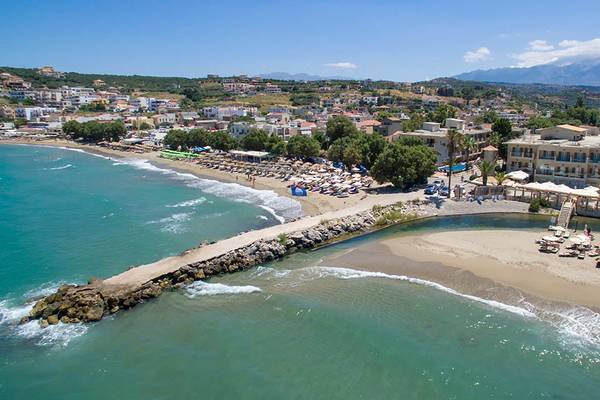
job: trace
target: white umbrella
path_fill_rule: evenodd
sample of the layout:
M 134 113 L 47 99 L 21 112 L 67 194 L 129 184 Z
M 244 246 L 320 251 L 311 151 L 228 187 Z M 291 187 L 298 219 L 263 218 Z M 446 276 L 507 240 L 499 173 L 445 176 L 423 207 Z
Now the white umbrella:
M 553 236 L 545 236 L 542 238 L 544 241 L 551 242 L 557 242 L 561 239 L 559 237 Z

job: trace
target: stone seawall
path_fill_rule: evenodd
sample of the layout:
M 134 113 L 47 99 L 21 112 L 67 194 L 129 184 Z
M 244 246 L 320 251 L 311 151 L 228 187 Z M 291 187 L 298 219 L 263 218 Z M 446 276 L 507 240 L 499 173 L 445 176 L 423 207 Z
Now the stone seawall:
M 133 307 L 140 303 L 158 296 L 164 291 L 185 286 L 197 280 L 201 280 L 212 276 L 245 270 L 266 262 L 272 261 L 299 250 L 312 248 L 363 233 L 401 221 L 419 217 L 419 202 L 412 202 L 408 204 L 392 204 L 356 214 L 322 222 L 311 228 L 280 235 L 274 239 L 257 241 L 207 260 L 189 263 L 175 270 L 138 285 L 125 285 L 107 284 L 102 281 L 93 281 L 86 285 L 64 285 L 57 292 L 38 301 L 34 306 L 29 315 L 22 319 L 22 324 L 31 320 L 39 320 L 42 326 L 60 323 L 74 323 L 99 321 L 104 317 Z

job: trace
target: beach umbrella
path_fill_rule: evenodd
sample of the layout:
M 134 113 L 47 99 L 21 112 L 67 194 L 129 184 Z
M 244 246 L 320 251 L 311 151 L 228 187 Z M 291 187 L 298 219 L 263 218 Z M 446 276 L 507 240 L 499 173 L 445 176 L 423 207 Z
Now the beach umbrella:
M 557 242 L 561 239 L 559 237 L 553 236 L 544 236 L 542 239 L 547 242 Z

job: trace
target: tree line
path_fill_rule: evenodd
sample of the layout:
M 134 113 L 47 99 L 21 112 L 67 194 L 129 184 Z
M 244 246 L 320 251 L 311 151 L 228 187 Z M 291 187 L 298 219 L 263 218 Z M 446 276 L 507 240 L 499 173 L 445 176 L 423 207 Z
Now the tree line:
M 72 139 L 76 139 L 93 142 L 106 141 L 118 141 L 126 134 L 127 130 L 122 120 L 118 120 L 111 122 L 106 122 L 90 121 L 82 123 L 73 120 L 64 123 L 62 128 L 64 133 L 70 135 Z
M 342 163 L 347 167 L 360 166 L 370 169 L 372 177 L 381 183 L 390 182 L 398 188 L 404 188 L 417 183 L 423 183 L 435 170 L 436 154 L 419 140 L 399 140 L 391 143 L 378 133 L 367 134 L 359 130 L 351 120 L 344 116 L 335 116 L 328 120 L 325 131 L 317 131 L 312 136 L 302 135 L 292 136 L 286 143 L 280 136 L 268 133 L 259 129 L 251 129 L 240 141 L 224 131 L 209 132 L 203 129 L 193 129 L 187 133 L 181 130 L 170 130 L 164 140 L 165 146 L 174 149 L 188 150 L 197 146 L 209 146 L 215 149 L 227 151 L 235 149 L 266 151 L 276 155 L 302 159 L 318 156 L 326 156 L 330 161 Z

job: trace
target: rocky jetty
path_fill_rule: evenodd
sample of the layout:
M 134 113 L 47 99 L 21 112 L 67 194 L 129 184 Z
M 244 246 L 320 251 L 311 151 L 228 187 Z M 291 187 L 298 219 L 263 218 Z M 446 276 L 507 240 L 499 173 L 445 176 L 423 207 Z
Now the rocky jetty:
M 136 286 L 122 285 L 108 285 L 99 280 L 94 280 L 85 285 L 64 285 L 57 292 L 36 302 L 29 315 L 23 318 L 22 323 L 38 319 L 42 326 L 61 323 L 94 322 L 119 311 L 128 309 L 149 299 L 159 296 L 163 291 L 185 286 L 197 280 L 201 280 L 212 276 L 240 271 L 274 260 L 302 249 L 309 249 L 392 224 L 419 216 L 419 203 L 399 204 L 383 207 L 374 207 L 371 211 L 334 220 L 324 221 L 312 228 L 266 240 L 260 240 L 217 257 L 204 261 L 188 264 L 173 272 Z

